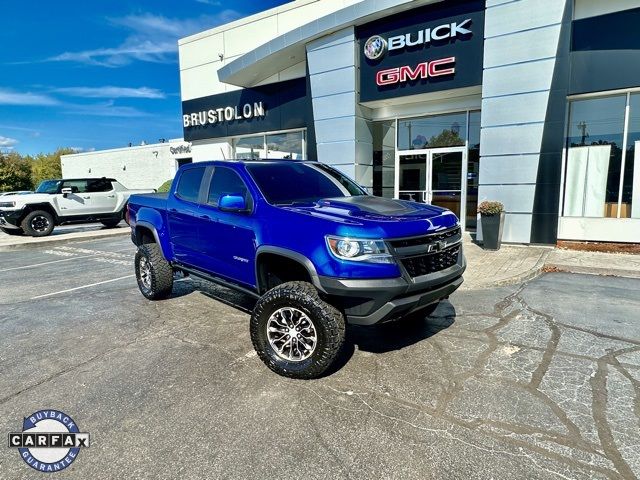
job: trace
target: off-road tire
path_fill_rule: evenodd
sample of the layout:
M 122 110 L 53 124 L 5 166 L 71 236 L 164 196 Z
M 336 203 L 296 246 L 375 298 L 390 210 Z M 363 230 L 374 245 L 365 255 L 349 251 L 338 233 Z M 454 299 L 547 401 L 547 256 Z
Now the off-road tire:
M 24 233 L 24 232 L 21 228 L 17 229 L 14 229 L 0 228 L 0 230 L 6 234 L 16 236 L 25 234 Z
M 121 221 L 121 219 L 111 219 L 107 220 L 101 220 L 100 223 L 101 223 L 107 228 L 115 228 Z
M 21 227 L 25 234 L 34 237 L 44 237 L 50 235 L 55 227 L 54 218 L 49 212 L 41 210 L 36 210 L 27 214 L 21 223 Z M 40 222 L 46 222 L 46 226 L 41 229 L 36 226 Z
M 173 287 L 173 270 L 171 266 L 164 258 L 158 245 L 154 243 L 139 246 L 134 259 L 136 277 L 139 288 L 144 297 L 150 300 L 158 300 L 167 298 L 171 294 Z M 148 264 L 148 281 L 143 278 L 146 268 Z
M 334 363 L 340 352 L 345 340 L 345 322 L 343 314 L 336 308 L 322 300 L 314 286 L 306 282 L 297 281 L 282 284 L 271 289 L 260 298 L 253 311 L 250 323 L 250 332 L 253 345 L 260 359 L 273 371 L 282 376 L 299 379 L 311 379 L 319 377 Z M 292 307 L 302 312 L 312 321 L 317 333 L 317 343 L 313 352 L 307 359 L 300 361 L 290 361 L 280 356 L 270 343 L 267 334 L 267 325 L 272 314 L 282 307 Z

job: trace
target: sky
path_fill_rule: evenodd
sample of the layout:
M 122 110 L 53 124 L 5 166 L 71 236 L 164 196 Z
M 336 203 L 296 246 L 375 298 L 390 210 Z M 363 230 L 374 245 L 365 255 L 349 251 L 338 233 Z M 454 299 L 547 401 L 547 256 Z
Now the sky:
M 0 33 L 0 152 L 16 151 L 24 155 L 50 152 L 59 147 L 68 147 L 83 151 L 100 150 L 167 139 L 182 137 L 181 109 L 177 43 L 178 39 L 287 2 L 283 0 L 244 0 L 240 1 L 208 0 L 70 0 L 50 1 L 9 0 L 3 3 L 3 21 Z

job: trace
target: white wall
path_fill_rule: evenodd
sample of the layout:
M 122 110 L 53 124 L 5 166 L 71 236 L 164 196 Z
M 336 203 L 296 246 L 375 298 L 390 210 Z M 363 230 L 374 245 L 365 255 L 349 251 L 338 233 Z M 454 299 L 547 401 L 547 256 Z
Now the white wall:
M 92 178 L 107 177 L 114 178 L 128 188 L 135 189 L 145 189 L 152 188 L 156 189 L 166 181 L 173 178 L 177 169 L 176 158 L 190 157 L 190 154 L 172 155 L 170 148 L 185 144 L 175 143 L 165 143 L 144 146 L 124 148 L 76 154 L 62 156 L 61 161 L 63 178 Z
M 266 42 L 325 15 L 326 15 L 362 0 L 298 0 L 189 37 L 179 40 L 179 58 L 182 101 L 232 91 L 240 88 L 222 83 L 218 80 L 217 71 L 226 64 Z M 305 77 L 306 63 L 303 61 L 269 78 L 259 80 L 263 83 L 271 83 Z
M 192 142 L 192 157 L 194 162 L 229 159 L 233 158 L 231 142 L 220 141 L 218 140 L 214 143 L 207 140 L 202 140 Z
M 307 44 L 307 52 L 314 117 L 318 160 L 333 165 L 365 187 L 372 187 L 372 173 L 373 151 L 371 134 L 357 102 L 357 63 L 355 29 L 351 27 L 334 33 Z
M 484 58 L 480 176 L 478 201 L 493 200 L 503 202 L 506 212 L 503 241 L 517 243 L 529 243 L 531 238 L 532 215 L 542 139 L 566 1 L 573 0 L 487 0 Z

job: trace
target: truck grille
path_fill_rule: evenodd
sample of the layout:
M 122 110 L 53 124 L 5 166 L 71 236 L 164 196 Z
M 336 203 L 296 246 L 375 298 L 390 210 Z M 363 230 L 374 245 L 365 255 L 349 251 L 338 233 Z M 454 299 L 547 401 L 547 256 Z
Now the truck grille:
M 461 231 L 460 226 L 446 231 L 423 236 L 409 239 L 393 240 L 390 241 L 391 245 L 396 249 L 426 245 L 439 241 L 444 241 L 460 235 Z
M 412 257 L 404 258 L 401 261 L 408 274 L 413 278 L 437 272 L 454 266 L 457 262 L 461 247 L 459 244 L 445 250 L 435 253 Z

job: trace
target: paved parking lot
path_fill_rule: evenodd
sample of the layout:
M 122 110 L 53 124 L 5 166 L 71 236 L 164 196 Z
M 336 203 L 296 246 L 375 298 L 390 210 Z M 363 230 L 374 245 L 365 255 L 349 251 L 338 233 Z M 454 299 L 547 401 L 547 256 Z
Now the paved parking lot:
M 640 280 L 565 274 L 547 274 L 524 285 L 458 292 L 425 321 L 404 322 L 371 329 L 349 329 L 347 349 L 335 372 L 323 379 L 305 382 L 280 378 L 264 367 L 253 353 L 248 331 L 249 299 L 198 281 L 180 280 L 170 300 L 151 304 L 138 293 L 132 269 L 133 247 L 125 236 L 0 253 L 0 433 L 20 430 L 23 416 L 44 408 L 55 408 L 72 415 L 82 430 L 90 432 L 92 443 L 69 469 L 55 475 L 61 478 L 458 478 L 462 479 L 563 478 L 635 478 L 640 472 Z M 0 446 L 0 478 L 33 478 L 36 474 L 22 462 L 17 451 Z

